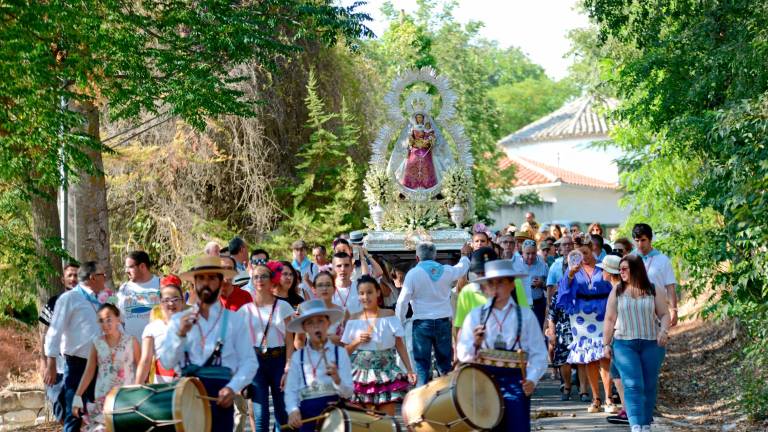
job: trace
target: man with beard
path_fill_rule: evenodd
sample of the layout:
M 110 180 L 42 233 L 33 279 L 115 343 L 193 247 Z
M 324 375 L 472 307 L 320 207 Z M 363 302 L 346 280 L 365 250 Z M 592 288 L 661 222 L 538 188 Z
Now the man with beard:
M 181 278 L 193 283 L 198 300 L 197 306 L 188 313 L 177 313 L 171 319 L 166 337 L 157 353 L 163 367 L 170 369 L 180 364 L 184 376 L 196 376 L 202 381 L 209 396 L 218 398 L 211 402 L 212 432 L 232 431 L 234 426 L 234 396 L 253 380 L 258 368 L 257 358 L 251 344 L 244 310 L 230 311 L 224 308 L 219 301 L 219 292 L 224 278 L 231 278 L 236 275 L 236 271 L 223 268 L 218 257 L 204 256 L 196 259 L 191 269 L 181 274 Z

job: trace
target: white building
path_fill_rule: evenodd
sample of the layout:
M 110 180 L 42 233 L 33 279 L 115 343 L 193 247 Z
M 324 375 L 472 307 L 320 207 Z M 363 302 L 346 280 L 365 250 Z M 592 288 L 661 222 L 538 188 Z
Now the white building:
M 611 125 L 600 112 L 600 105 L 610 108 L 615 107 L 616 101 L 599 101 L 590 96 L 583 96 L 566 104 L 556 111 L 526 126 L 497 143 L 504 149 L 508 157 L 500 163 L 502 169 L 514 164 L 516 171 L 516 178 L 511 195 L 503 206 L 491 215 L 495 220 L 493 228 L 497 229 L 512 223 L 518 226 L 523 222 L 525 212 L 533 210 L 539 223 L 568 220 L 582 223 L 582 229 L 586 229 L 585 225 L 596 221 L 608 226 L 620 225 L 628 215 L 628 209 L 621 208 L 618 201 L 623 196 L 618 185 L 618 168 L 615 160 L 621 156 L 621 151 L 609 142 L 608 132 Z M 537 193 L 544 201 L 541 205 L 533 206 L 515 204 L 518 196 L 533 192 Z

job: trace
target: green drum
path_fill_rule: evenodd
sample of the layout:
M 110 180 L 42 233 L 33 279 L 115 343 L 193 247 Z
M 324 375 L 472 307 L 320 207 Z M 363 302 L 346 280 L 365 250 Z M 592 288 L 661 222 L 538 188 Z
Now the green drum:
M 132 385 L 113 388 L 105 399 L 104 410 L 107 432 L 150 432 L 190 432 L 209 431 L 211 427 L 211 412 L 207 394 L 201 382 L 195 378 L 182 378 L 176 382 L 146 385 Z

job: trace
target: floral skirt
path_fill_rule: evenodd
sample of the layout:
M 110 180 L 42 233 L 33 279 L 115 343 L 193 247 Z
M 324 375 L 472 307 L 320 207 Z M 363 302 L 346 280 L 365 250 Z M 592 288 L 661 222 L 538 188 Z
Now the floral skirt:
M 353 401 L 360 404 L 372 404 L 377 405 L 402 401 L 410 386 L 406 374 L 396 365 L 394 348 L 379 351 L 359 350 L 354 352 L 351 357 L 352 373 L 355 393 Z
M 556 342 L 554 347 L 553 360 L 554 366 L 558 367 L 569 363 L 568 358 L 570 351 L 569 347 L 573 340 L 573 336 L 570 321 L 567 315 L 564 315 L 566 319 L 555 322 L 555 328 Z
M 570 323 L 573 336 L 573 340 L 568 347 L 570 351 L 567 362 L 573 364 L 587 364 L 604 358 L 603 332 L 604 328 L 604 314 L 578 312 L 570 317 Z

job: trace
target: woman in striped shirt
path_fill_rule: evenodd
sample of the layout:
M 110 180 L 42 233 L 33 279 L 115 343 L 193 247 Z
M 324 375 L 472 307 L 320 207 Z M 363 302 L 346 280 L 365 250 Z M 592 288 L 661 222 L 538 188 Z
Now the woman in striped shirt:
M 670 322 L 665 291 L 661 290 L 657 291 L 650 282 L 641 258 L 634 255 L 628 255 L 621 259 L 619 267 L 621 281 L 609 297 L 607 306 L 604 339 L 606 357 L 612 357 L 620 373 L 624 387 L 626 409 L 632 432 L 642 432 L 649 431 L 656 400 L 658 378 L 662 356 L 659 350 L 664 350 L 668 339 L 667 334 Z

